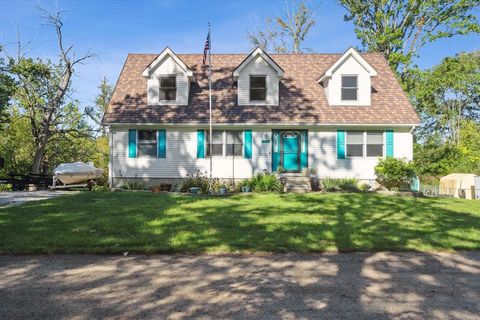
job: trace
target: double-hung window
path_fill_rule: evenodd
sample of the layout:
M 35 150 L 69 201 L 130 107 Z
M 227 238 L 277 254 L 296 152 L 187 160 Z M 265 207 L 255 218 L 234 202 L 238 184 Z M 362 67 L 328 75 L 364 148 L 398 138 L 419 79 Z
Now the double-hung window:
M 363 148 L 364 140 L 363 135 L 364 135 L 363 131 L 350 131 L 348 132 L 347 133 L 347 157 L 363 157 Z
M 348 131 L 346 139 L 346 153 L 347 157 L 382 157 L 384 154 L 384 135 L 382 131 Z
M 366 153 L 367 157 L 383 157 L 384 141 L 383 132 L 371 132 L 367 131 L 366 133 L 367 137 L 366 146 Z
M 206 131 L 207 155 L 220 156 L 224 155 L 223 154 L 223 146 L 224 142 L 223 131 L 217 130 L 213 130 L 212 135 L 212 153 L 210 150 L 210 135 L 208 131 Z
M 227 156 L 242 156 L 243 136 L 243 132 L 241 131 L 226 131 L 226 143 L 225 147 Z
M 341 100 L 344 101 L 354 101 L 358 100 L 358 77 L 355 75 L 343 75 L 341 79 Z
M 223 130 L 213 130 L 212 135 L 212 153 L 210 153 L 210 136 L 208 131 L 206 131 L 206 143 L 207 155 L 220 156 L 242 156 L 243 152 L 243 131 Z
M 175 101 L 176 99 L 176 77 L 175 75 L 172 75 L 168 76 L 160 76 L 160 100 L 165 101 Z
M 138 156 L 157 157 L 157 131 L 155 130 L 138 130 Z
M 252 76 L 254 75 L 250 76 L 250 90 L 249 95 L 250 101 L 265 101 L 266 99 L 267 94 L 266 81 L 266 76 Z

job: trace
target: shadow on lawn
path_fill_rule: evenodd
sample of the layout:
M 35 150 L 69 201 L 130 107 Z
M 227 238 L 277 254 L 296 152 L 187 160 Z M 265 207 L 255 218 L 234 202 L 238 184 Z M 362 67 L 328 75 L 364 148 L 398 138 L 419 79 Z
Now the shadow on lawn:
M 86 253 L 95 252 L 195 252 L 214 251 L 318 252 L 328 250 L 348 251 L 480 249 L 478 238 L 480 216 L 464 211 L 461 205 L 467 202 L 458 201 L 458 206 L 447 209 L 442 199 L 426 199 L 391 197 L 367 194 L 303 195 L 235 195 L 225 198 L 215 198 L 183 196 L 169 194 L 93 193 L 84 194 L 10 208 L 0 209 L 0 251 L 17 253 L 28 252 Z
M 52 315 L 62 318 L 78 316 L 89 318 L 116 317 L 141 318 L 306 318 L 475 318 L 479 311 L 480 266 L 476 252 L 455 255 L 419 253 L 369 253 L 354 254 L 235 256 L 186 255 L 109 257 L 95 256 L 74 256 L 0 257 L 0 318 L 48 318 Z M 253 198 L 244 195 L 218 199 L 195 197 L 115 194 L 109 195 L 88 194 L 77 197 L 69 197 L 0 211 L 1 249 L 14 248 L 15 240 L 22 247 L 37 245 L 39 249 L 52 248 L 56 251 L 77 250 L 117 251 L 143 248 L 153 251 L 203 251 L 208 249 L 272 251 L 320 251 L 331 248 L 347 251 L 358 249 L 411 249 L 418 239 L 436 249 L 452 249 L 451 239 L 460 240 L 465 247 L 479 245 L 465 235 L 452 235 L 450 231 L 460 228 L 479 228 L 479 217 L 456 208 L 455 211 L 443 208 L 441 200 L 402 198 L 352 194 L 341 194 L 330 197 L 318 195 L 279 195 L 280 199 L 261 195 L 257 206 L 252 205 Z

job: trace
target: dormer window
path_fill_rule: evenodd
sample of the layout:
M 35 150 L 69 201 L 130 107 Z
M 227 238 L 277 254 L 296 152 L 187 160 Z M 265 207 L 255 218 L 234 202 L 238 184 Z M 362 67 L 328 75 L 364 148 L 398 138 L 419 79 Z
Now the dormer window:
M 250 76 L 250 101 L 265 101 L 267 96 L 266 80 L 266 76 L 260 76 L 254 75 L 256 76 Z
M 341 91 L 341 100 L 344 101 L 354 101 L 358 100 L 358 79 L 356 75 L 349 75 L 347 76 L 342 76 Z
M 171 75 L 167 76 L 160 76 L 160 100 L 167 101 L 175 101 L 176 99 L 176 76 L 174 75 Z

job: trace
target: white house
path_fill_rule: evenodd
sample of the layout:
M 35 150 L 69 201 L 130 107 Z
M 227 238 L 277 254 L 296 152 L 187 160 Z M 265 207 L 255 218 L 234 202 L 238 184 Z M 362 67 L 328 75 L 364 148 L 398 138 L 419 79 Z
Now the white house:
M 343 54 L 269 54 L 258 48 L 249 54 L 213 54 L 211 58 L 212 69 L 213 123 L 213 145 L 210 151 L 208 128 L 209 114 L 207 69 L 202 66 L 203 54 L 176 54 L 167 47 L 161 54 L 128 54 L 103 121 L 109 127 L 110 143 L 110 184 L 115 187 L 129 179 L 143 179 L 150 185 L 179 182 L 189 173 L 209 170 L 209 157 L 213 156 L 213 177 L 243 179 L 263 171 L 275 171 L 281 166 L 288 172 L 299 172 L 304 168 L 317 168 L 319 177 L 354 177 L 361 180 L 374 180 L 374 166 L 380 157 L 412 158 L 412 129 L 419 124 L 419 119 L 384 57 L 376 53 L 360 54 L 351 47 Z

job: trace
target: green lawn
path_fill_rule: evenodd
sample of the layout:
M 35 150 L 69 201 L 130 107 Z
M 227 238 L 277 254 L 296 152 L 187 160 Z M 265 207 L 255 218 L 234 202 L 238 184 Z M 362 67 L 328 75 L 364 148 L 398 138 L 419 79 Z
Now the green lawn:
M 426 251 L 467 249 L 480 250 L 480 201 L 468 200 L 398 197 L 356 193 L 318 194 L 297 195 L 293 194 L 269 194 L 233 195 L 226 198 L 144 193 L 106 193 L 84 192 L 78 194 L 6 208 L 0 208 L 0 253 L 29 253 L 50 252 L 74 253 L 104 252 L 280 252 L 412 250 Z

